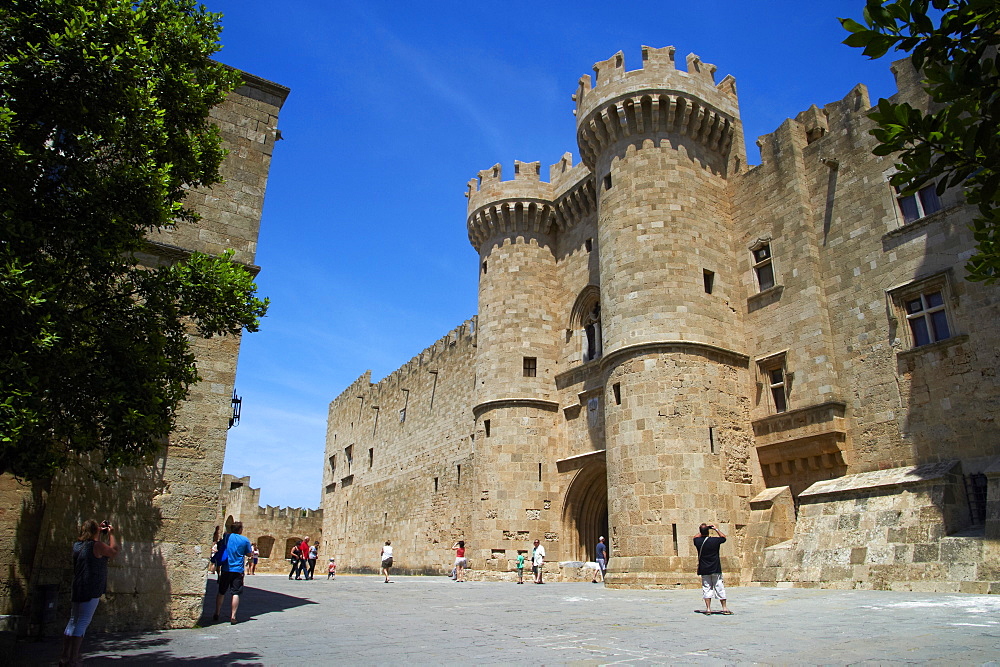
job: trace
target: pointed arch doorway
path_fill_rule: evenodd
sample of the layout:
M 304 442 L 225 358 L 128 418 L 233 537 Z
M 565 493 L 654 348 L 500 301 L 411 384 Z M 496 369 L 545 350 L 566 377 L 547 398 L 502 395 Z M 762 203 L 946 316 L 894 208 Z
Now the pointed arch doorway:
M 568 489 L 563 512 L 563 520 L 570 543 L 567 556 L 582 561 L 594 561 L 596 557 L 595 549 L 599 536 L 605 536 L 608 543 L 608 515 L 607 472 L 603 450 L 592 454 L 576 457 L 579 468 Z

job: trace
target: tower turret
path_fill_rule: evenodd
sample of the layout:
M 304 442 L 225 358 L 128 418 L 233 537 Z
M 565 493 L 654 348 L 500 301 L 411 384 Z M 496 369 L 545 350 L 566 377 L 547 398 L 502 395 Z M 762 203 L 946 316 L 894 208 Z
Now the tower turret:
M 555 436 L 558 405 L 553 394 L 561 331 L 555 311 L 559 286 L 554 252 L 557 212 L 553 200 L 553 185 L 540 180 L 540 163 L 515 161 L 513 180 L 503 181 L 500 164 L 483 171 L 469 183 L 468 229 L 470 241 L 480 254 L 475 401 L 477 473 L 483 496 L 477 508 L 476 522 L 496 534 L 519 535 L 515 549 L 530 549 L 530 539 L 553 533 L 558 527 L 541 513 L 547 507 L 555 471 L 547 464 Z
M 714 83 L 715 67 L 690 54 L 686 73 L 675 69 L 673 48 L 642 48 L 643 68 L 627 73 L 621 52 L 595 65 L 596 86 L 584 75 L 576 92 L 577 136 L 583 160 L 594 173 L 598 191 L 598 229 L 609 508 L 613 552 L 609 584 L 672 585 L 691 571 L 692 547 L 688 538 L 702 521 L 731 525 L 739 506 L 735 498 L 748 492 L 740 483 L 749 481 L 750 428 L 746 402 L 747 358 L 741 348 L 741 318 L 734 304 L 738 288 L 733 263 L 731 200 L 728 176 L 742 169 L 745 160 L 734 78 Z

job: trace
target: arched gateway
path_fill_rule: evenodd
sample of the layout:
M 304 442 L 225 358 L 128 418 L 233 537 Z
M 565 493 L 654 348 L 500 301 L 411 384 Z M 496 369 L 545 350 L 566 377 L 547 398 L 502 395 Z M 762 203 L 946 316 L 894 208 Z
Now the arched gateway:
M 566 494 L 563 511 L 564 533 L 567 537 L 565 557 L 582 561 L 595 561 L 595 546 L 600 536 L 605 536 L 608 543 L 608 512 L 607 471 L 602 452 L 596 452 L 590 458 L 577 472 Z

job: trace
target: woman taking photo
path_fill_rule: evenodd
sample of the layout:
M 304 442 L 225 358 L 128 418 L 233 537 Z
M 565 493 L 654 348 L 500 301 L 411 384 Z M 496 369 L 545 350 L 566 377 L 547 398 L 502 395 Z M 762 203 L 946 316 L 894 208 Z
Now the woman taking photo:
M 92 619 L 100 598 L 106 590 L 108 560 L 116 556 L 119 550 L 112 525 L 105 521 L 98 525 L 97 520 L 89 519 L 83 523 L 78 540 L 73 545 L 74 577 L 72 587 L 72 605 L 70 618 L 65 630 L 63 648 L 59 665 L 81 665 L 81 649 L 83 637 Z M 108 539 L 107 544 L 101 539 L 106 535 Z

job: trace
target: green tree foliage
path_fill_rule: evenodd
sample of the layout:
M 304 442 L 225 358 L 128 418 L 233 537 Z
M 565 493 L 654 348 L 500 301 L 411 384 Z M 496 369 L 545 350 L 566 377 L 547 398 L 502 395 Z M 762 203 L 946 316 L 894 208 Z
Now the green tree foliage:
M 1000 3 L 996 0 L 867 0 L 863 24 L 850 19 L 839 19 L 846 30 L 852 33 L 843 43 L 864 49 L 864 54 L 874 59 L 884 56 L 890 48 L 911 54 L 913 65 L 923 73 L 925 89 L 937 106 L 928 114 L 905 103 L 895 104 L 882 98 L 870 116 L 879 126 L 871 133 L 881 142 L 874 152 L 878 155 L 897 154 L 899 172 L 890 181 L 910 195 L 929 182 L 934 182 L 939 195 L 948 187 L 963 186 L 968 203 L 978 206 L 978 215 L 972 224 L 978 252 L 967 262 L 968 280 L 992 283 L 1000 278 L 1000 75 L 997 46 L 1000 42 Z
M 208 120 L 208 112 L 239 84 L 239 75 L 208 59 L 218 49 L 219 17 L 190 0 L 7 0 L 0 5 L 0 472 L 41 479 L 74 463 L 83 452 L 108 468 L 139 463 L 155 452 L 172 429 L 178 406 L 198 377 L 189 337 L 227 335 L 256 330 L 268 304 L 256 297 L 252 277 L 227 254 L 217 257 L 197 254 L 182 263 L 156 267 L 141 267 L 135 258 L 150 231 L 196 222 L 197 215 L 183 206 L 187 189 L 220 182 L 219 167 L 224 156 L 218 131 Z

